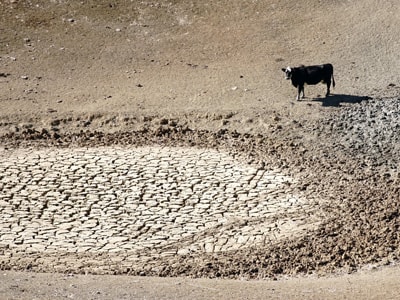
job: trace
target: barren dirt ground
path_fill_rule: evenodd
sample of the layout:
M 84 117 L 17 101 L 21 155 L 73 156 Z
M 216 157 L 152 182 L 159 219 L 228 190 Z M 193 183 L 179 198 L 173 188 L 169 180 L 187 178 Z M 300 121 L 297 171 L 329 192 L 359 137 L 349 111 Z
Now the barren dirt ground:
M 12 272 L 8 271 L 1 274 L 2 285 L 0 291 L 1 299 L 194 299 L 198 300 L 205 299 L 336 299 L 398 299 L 399 267 L 393 267 L 382 270 L 336 277 L 320 278 L 289 278 L 276 281 L 266 280 L 255 280 L 247 281 L 239 280 L 172 278 L 138 277 L 126 276 L 52 274 L 30 273 Z
M 400 269 L 396 266 L 400 259 L 399 164 L 400 7 L 395 0 L 274 1 L 215 1 L 124 1 L 0 0 L 0 106 L 1 178 L 0 269 L 0 299 L 56 299 L 60 298 L 93 299 L 205 299 L 305 298 L 312 299 L 395 299 L 399 294 Z M 30 227 L 19 220 L 16 232 L 14 221 L 24 209 L 23 197 L 33 202 L 29 218 L 35 218 L 36 197 L 25 195 L 31 182 L 21 184 L 22 172 L 32 172 L 33 179 L 42 169 L 27 171 L 14 152 L 28 151 L 30 157 L 38 157 L 36 150 L 50 149 L 88 149 L 113 146 L 124 147 L 155 146 L 213 149 L 249 165 L 250 171 L 240 164 L 240 175 L 255 172 L 252 177 L 262 181 L 267 171 L 279 170 L 284 178 L 294 178 L 284 192 L 294 196 L 287 201 L 302 208 L 295 214 L 288 210 L 267 218 L 258 200 L 262 192 L 246 191 L 246 197 L 236 195 L 214 211 L 216 227 L 196 233 L 189 243 L 186 238 L 172 244 L 147 247 L 139 256 L 128 251 L 123 259 L 110 248 L 97 256 L 94 247 L 83 253 L 61 249 L 52 253 L 56 244 L 40 237 L 40 225 L 30 241 L 18 238 L 18 233 Z M 283 76 L 282 67 L 325 63 L 333 63 L 336 86 L 331 97 L 326 98 L 324 85 L 305 86 L 306 99 L 295 102 L 296 90 Z M 246 218 L 233 213 L 235 220 L 226 225 L 219 216 L 235 210 L 233 204 L 246 213 Z M 226 238 L 225 248 L 207 248 L 212 237 L 215 242 Z M 225 179 L 233 176 L 231 172 L 214 185 L 221 189 Z M 256 232 L 263 237 L 263 244 L 250 237 Z M 47 201 L 41 208 L 47 214 L 52 203 Z M 266 241 L 266 227 L 275 240 Z M 206 202 L 202 213 L 214 205 Z M 43 221 L 45 214 L 40 213 L 36 220 Z M 136 277 L 132 275 L 161 276 L 169 277 Z

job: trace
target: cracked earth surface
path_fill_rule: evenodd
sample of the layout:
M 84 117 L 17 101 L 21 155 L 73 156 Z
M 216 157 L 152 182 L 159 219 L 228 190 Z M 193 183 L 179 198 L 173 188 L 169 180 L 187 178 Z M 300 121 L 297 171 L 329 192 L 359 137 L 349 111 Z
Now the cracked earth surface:
M 11 264 L 13 253 L 58 252 L 78 253 L 95 252 L 118 253 L 124 256 L 123 265 L 131 267 L 135 260 L 145 260 L 144 254 L 150 251 L 162 256 L 200 252 L 212 253 L 268 244 L 282 237 L 291 236 L 312 224 L 299 210 L 307 210 L 309 205 L 306 200 L 288 192 L 287 186 L 293 179 L 276 171 L 260 169 L 241 163 L 225 153 L 209 149 L 158 147 L 124 148 L 99 147 L 92 148 L 2 151 L 0 163 L 1 181 L 0 203 L 1 207 L 0 244 L 7 246 Z M 277 216 L 284 213 L 285 219 Z

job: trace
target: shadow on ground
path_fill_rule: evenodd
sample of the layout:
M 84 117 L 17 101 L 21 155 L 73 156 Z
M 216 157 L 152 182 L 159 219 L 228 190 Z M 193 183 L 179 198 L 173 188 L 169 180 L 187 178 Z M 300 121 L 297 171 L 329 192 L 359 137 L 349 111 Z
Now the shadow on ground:
M 351 95 L 345 94 L 332 94 L 327 97 L 323 98 L 319 98 L 313 99 L 313 101 L 317 101 L 322 103 L 322 106 L 327 107 L 340 107 L 342 103 L 347 103 L 352 104 L 359 103 L 365 100 L 369 100 L 373 98 L 366 96 Z

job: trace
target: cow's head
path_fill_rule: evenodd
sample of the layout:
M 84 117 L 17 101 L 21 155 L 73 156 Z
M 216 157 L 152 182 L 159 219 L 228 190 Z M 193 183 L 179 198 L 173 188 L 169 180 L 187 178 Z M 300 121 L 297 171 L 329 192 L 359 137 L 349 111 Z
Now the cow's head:
M 287 68 L 282 68 L 282 70 L 285 74 L 285 78 L 288 80 L 292 78 L 293 71 L 291 67 L 288 66 Z

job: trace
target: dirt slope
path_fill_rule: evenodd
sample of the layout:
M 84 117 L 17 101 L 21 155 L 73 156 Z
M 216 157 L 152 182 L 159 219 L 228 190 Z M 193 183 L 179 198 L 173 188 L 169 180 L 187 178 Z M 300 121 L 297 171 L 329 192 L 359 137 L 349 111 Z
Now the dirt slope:
M 60 2 L 52 1 L 1 1 L 2 15 L 1 71 L 7 77 L 1 77 L 2 117 L 13 123 L 24 120 L 47 126 L 46 120 L 62 116 L 93 115 L 95 119 L 127 114 L 131 116 L 154 115 L 172 115 L 181 118 L 186 114 L 201 119 L 194 123 L 209 123 L 208 114 L 233 113 L 236 117 L 230 122 L 233 127 L 243 128 L 243 120 L 256 119 L 257 123 L 245 128 L 251 130 L 266 121 L 263 117 L 276 110 L 287 118 L 309 118 L 325 111 L 318 102 L 310 106 L 293 103 L 295 89 L 283 79 L 280 68 L 287 65 L 310 64 L 330 62 L 335 66 L 336 94 L 363 96 L 382 93 L 390 83 L 399 82 L 399 8 L 394 1 L 370 1 L 304 1 L 300 4 L 289 1 L 226 1 L 210 2 L 184 1 L 134 2 L 122 1 L 106 2 L 90 1 L 83 4 L 77 1 Z M 305 88 L 310 100 L 325 92 L 322 86 Z

